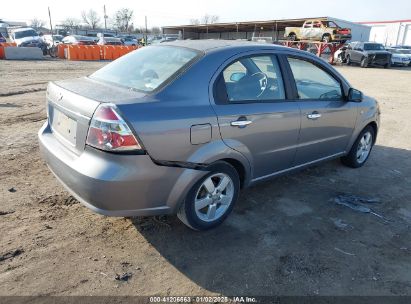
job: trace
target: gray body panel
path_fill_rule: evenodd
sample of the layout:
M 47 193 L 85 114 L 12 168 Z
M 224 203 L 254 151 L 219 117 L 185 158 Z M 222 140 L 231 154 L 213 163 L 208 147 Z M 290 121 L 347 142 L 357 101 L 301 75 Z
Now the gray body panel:
M 150 94 L 143 93 L 88 78 L 61 81 L 49 84 L 47 96 L 49 118 L 39 133 L 39 142 L 43 156 L 52 171 L 71 193 L 88 207 L 102 214 L 118 216 L 163 214 L 176 212 L 191 187 L 206 174 L 208 165 L 220 160 L 234 161 L 243 168 L 243 187 L 259 181 L 322 161 L 346 154 L 361 130 L 371 122 L 379 123 L 378 108 L 374 100 L 367 98 L 361 103 L 342 101 L 302 101 L 290 98 L 282 101 L 239 104 L 217 104 L 213 96 L 213 86 L 215 78 L 233 58 L 250 54 L 294 55 L 309 59 L 324 67 L 340 80 L 345 95 L 351 86 L 339 73 L 320 59 L 308 53 L 277 46 L 223 41 L 184 41 L 165 44 L 193 48 L 203 53 L 192 66 L 161 89 Z M 104 152 L 90 147 L 85 144 L 91 118 L 98 105 L 105 102 L 112 103 L 136 135 L 146 151 L 145 155 L 124 155 Z M 76 122 L 76 136 L 71 138 L 73 145 L 53 130 L 53 113 L 57 109 Z M 234 127 L 229 124 L 241 116 L 247 117 L 253 123 L 244 128 Z M 321 112 L 322 116 L 319 120 L 306 120 L 306 114 L 314 111 Z

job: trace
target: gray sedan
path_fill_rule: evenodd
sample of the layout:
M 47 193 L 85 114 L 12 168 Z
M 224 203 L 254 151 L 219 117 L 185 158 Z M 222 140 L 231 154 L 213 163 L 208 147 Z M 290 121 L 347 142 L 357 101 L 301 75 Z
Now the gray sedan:
M 176 214 L 188 226 L 197 230 L 209 229 L 222 223 L 231 211 L 238 197 L 240 189 L 282 174 L 340 157 L 344 165 L 354 168 L 361 167 L 367 160 L 375 142 L 379 124 L 379 108 L 377 102 L 354 88 L 329 64 L 309 53 L 279 46 L 244 42 L 207 40 L 203 41 L 178 41 L 142 48 L 118 59 L 87 77 L 48 83 L 47 104 L 48 119 L 39 132 L 39 141 L 42 154 L 50 169 L 66 188 L 82 203 L 94 211 L 108 216 L 130 216 Z

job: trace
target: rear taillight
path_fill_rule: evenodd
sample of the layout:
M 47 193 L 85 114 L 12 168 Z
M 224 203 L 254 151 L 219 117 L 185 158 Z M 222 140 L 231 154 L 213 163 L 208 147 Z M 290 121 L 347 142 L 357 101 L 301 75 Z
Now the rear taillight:
M 92 118 L 87 137 L 86 144 L 102 150 L 114 152 L 131 151 L 141 151 L 142 148 L 138 141 L 128 126 L 115 109 L 114 105 L 108 104 L 101 104 L 97 109 Z

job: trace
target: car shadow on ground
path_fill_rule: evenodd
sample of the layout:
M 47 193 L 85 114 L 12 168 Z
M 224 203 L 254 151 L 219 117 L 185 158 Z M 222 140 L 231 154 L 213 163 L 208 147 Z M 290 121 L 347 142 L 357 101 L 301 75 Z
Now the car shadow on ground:
M 225 295 L 296 295 L 411 294 L 409 252 L 400 248 L 408 248 L 411 241 L 409 230 L 411 222 L 411 190 L 409 186 L 411 178 L 411 151 L 376 145 L 368 162 L 363 168 L 355 170 L 343 166 L 336 160 L 242 190 L 240 199 L 226 222 L 216 229 L 204 232 L 196 232 L 187 228 L 174 216 L 132 219 L 134 226 L 160 254 L 178 270 L 197 284 L 210 291 Z M 341 192 L 379 199 L 382 202 L 370 207 L 393 221 L 388 223 L 371 214 L 366 214 L 335 204 L 334 198 Z

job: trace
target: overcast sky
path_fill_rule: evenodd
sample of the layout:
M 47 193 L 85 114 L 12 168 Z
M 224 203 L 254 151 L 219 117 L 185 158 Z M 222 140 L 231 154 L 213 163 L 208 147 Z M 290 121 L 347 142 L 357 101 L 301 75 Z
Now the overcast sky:
M 47 7 L 50 6 L 54 25 L 68 17 L 74 17 L 80 19 L 81 11 L 92 8 L 103 16 L 103 4 L 105 4 L 109 16 L 113 15 L 115 11 L 123 7 L 132 9 L 134 13 L 133 23 L 136 27 L 144 24 L 144 16 L 148 15 L 148 27 L 155 26 L 188 24 L 191 18 L 200 18 L 205 14 L 218 15 L 221 22 L 265 20 L 273 19 L 329 16 L 354 21 L 367 21 L 405 19 L 411 19 L 411 0 L 345 0 L 341 1 L 329 0 L 207 0 L 200 1 L 194 0 L 153 0 L 149 1 L 133 0 L 120 0 L 110 1 L 98 0 L 70 1 L 36 0 L 8 1 L 4 0 L 0 10 L 0 19 L 19 21 L 28 21 L 35 17 L 48 21 Z

